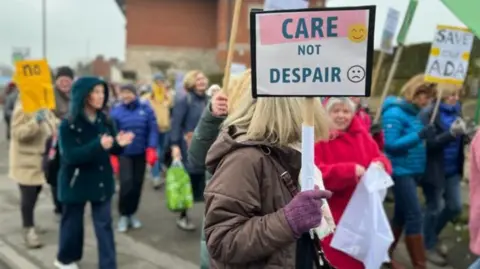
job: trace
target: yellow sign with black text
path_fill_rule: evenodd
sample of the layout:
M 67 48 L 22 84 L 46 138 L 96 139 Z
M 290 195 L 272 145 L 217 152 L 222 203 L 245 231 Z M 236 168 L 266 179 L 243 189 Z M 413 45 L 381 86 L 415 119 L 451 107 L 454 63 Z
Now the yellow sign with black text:
M 47 61 L 43 59 L 41 60 L 32 60 L 18 61 L 15 65 L 16 69 L 14 77 L 14 80 L 19 90 L 20 98 L 24 112 L 28 113 L 32 113 L 42 109 L 55 109 L 56 105 L 55 101 L 55 97 L 51 74 Z

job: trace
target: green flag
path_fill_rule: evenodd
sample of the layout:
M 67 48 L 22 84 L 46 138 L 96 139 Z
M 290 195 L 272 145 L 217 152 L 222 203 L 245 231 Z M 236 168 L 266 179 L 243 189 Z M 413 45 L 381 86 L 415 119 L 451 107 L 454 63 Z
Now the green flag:
M 441 0 L 449 10 L 463 23 L 478 37 L 480 38 L 480 20 L 478 19 L 479 15 L 480 7 L 480 1 L 476 0 Z
M 410 0 L 409 5 L 402 24 L 400 31 L 397 37 L 397 43 L 402 45 L 406 42 L 405 41 L 408 31 L 413 19 L 415 11 L 418 5 L 418 0 Z

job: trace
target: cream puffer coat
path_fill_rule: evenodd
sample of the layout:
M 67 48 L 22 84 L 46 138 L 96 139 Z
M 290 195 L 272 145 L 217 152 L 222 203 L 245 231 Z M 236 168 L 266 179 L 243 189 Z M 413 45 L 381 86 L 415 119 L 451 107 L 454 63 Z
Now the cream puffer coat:
M 45 120 L 39 123 L 35 120 L 35 113 L 24 113 L 21 103 L 17 100 L 11 121 L 11 135 L 9 155 L 9 177 L 21 185 L 34 186 L 42 185 L 46 182 L 42 166 L 42 159 L 46 149 L 46 140 L 53 135 L 56 130 L 58 123 L 57 119 L 52 112 L 48 111 Z

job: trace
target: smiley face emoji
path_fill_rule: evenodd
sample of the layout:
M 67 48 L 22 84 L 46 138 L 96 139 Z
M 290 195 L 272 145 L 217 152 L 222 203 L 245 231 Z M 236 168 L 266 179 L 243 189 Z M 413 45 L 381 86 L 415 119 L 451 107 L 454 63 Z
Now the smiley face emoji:
M 364 80 L 366 74 L 365 70 L 362 66 L 358 65 L 353 65 L 355 66 L 350 67 L 347 72 L 347 76 L 348 80 L 354 83 L 358 83 Z
M 360 43 L 362 42 L 366 39 L 367 35 L 367 30 L 365 25 L 363 24 L 353 24 L 349 26 L 348 32 L 348 36 L 349 40 L 356 43 Z

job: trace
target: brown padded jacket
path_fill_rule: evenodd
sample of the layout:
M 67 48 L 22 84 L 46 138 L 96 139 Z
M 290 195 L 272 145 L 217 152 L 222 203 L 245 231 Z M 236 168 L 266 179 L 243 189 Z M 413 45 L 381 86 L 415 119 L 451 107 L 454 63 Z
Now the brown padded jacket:
M 207 244 L 211 257 L 211 269 L 295 269 L 296 240 L 286 219 L 282 208 L 291 201 L 292 196 L 286 184 L 297 184 L 301 165 L 301 153 L 291 148 L 282 148 L 268 145 L 261 142 L 245 141 L 243 134 L 231 128 L 222 132 L 208 153 L 206 162 L 207 168 L 213 175 L 212 179 L 205 190 L 206 208 L 205 217 L 205 231 Z M 281 178 L 282 172 L 288 172 L 291 176 L 291 182 L 284 183 Z M 286 171 L 279 171 L 272 161 L 272 157 L 279 162 Z

